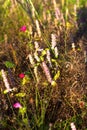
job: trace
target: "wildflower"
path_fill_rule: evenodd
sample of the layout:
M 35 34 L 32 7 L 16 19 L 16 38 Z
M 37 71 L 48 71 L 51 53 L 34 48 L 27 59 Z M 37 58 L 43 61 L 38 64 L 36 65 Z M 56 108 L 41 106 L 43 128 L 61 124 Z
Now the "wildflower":
M 7 91 L 8 93 L 11 89 L 9 83 L 7 79 L 5 71 L 2 69 L 1 72 L 3 80 L 4 83 Z
M 55 57 L 58 58 L 58 48 L 56 46 L 54 49 Z
M 75 43 L 72 43 L 72 48 L 74 52 L 75 50 Z
M 39 81 L 38 70 L 37 66 L 34 67 L 34 72 L 37 82 Z
M 35 63 L 34 60 L 31 54 L 29 54 L 28 57 L 30 61 L 30 62 L 34 67 Z
M 13 107 L 16 108 L 22 108 L 21 104 L 18 102 L 14 104 Z
M 34 42 L 36 51 L 41 52 L 43 49 L 40 48 L 38 42 L 34 41 L 36 42 Z
M 38 63 L 39 61 L 40 63 L 40 58 L 38 57 L 38 53 L 36 52 L 34 53 L 34 57 Z
M 53 124 L 51 123 L 49 123 L 49 130 L 53 130 L 52 129 Z
M 60 16 L 61 16 L 59 8 L 55 8 L 55 15 L 57 20 L 60 20 Z
M 54 8 L 56 20 L 57 19 L 60 23 L 61 21 L 64 25 L 64 19 L 63 15 L 60 10 L 57 6 L 57 4 L 55 0 L 53 0 Z
M 39 49 L 39 45 L 38 42 L 35 41 L 34 43 L 35 45 L 35 49 L 38 50 Z
M 21 32 L 25 32 L 26 30 L 26 26 L 25 25 L 21 27 L 20 30 Z
M 54 8 L 58 7 L 57 6 L 57 4 L 55 0 L 53 0 Z
M 25 76 L 25 74 L 24 73 L 20 73 L 19 76 L 22 80 Z
M 76 130 L 76 127 L 74 123 L 73 122 L 69 125 L 71 125 L 71 129 L 74 130 Z
M 51 39 L 52 39 L 51 43 L 52 45 L 52 49 L 54 49 L 54 47 L 55 47 L 57 43 L 56 42 L 56 35 L 55 34 L 51 34 Z
M 49 69 L 46 64 L 44 60 L 42 63 L 42 67 L 47 78 L 48 82 L 52 83 L 52 79 Z
M 8 94 L 6 93 L 17 90 L 16 88 L 11 88 L 13 89 L 8 89 L 4 90 L 4 94 Z
M 41 32 L 38 20 L 36 20 L 36 24 L 37 32 L 39 36 L 40 38 L 41 36 Z
M 52 66 L 51 61 L 50 52 L 51 51 L 47 50 L 47 59 L 50 65 L 51 68 Z

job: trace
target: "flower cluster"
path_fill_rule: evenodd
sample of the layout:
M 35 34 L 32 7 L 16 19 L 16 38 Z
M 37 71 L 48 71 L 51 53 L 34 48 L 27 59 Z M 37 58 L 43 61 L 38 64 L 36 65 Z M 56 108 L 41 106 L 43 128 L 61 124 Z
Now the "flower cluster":
M 19 102 L 15 102 L 17 103 L 13 104 L 13 107 L 16 108 L 22 108 L 21 104 Z
M 34 59 L 30 53 L 28 56 L 28 57 L 32 66 L 36 65 L 35 64 Z
M 55 57 L 58 58 L 58 53 L 59 55 L 58 50 L 58 49 L 56 45 L 57 45 L 56 39 L 56 35 L 55 34 L 51 34 L 51 46 L 52 50 L 54 50 Z
M 52 83 L 52 79 L 49 69 L 46 64 L 44 60 L 42 63 L 42 67 L 46 76 L 49 83 Z
M 7 79 L 5 71 L 2 69 L 1 72 L 3 80 L 4 83 L 7 91 L 9 92 L 11 90 L 10 85 Z
M 56 42 L 56 35 L 55 34 L 51 34 L 51 45 L 52 49 L 54 49 L 57 43 Z
M 73 122 L 69 125 L 71 125 L 71 129 L 74 130 L 76 130 L 76 127 L 74 123 Z
M 40 63 L 40 59 L 37 52 L 34 53 L 34 57 L 38 63 L 39 61 Z
M 52 63 L 51 59 L 52 61 L 51 56 L 50 50 L 51 49 L 47 48 L 44 50 L 40 48 L 38 42 L 34 42 L 35 46 L 35 52 L 32 56 L 32 54 L 30 54 L 26 57 L 30 59 L 29 60 L 31 64 L 33 67 L 34 73 L 37 80 L 38 81 L 39 81 L 38 74 L 38 66 L 40 65 L 42 68 L 44 72 L 49 83 L 51 83 L 51 85 L 55 86 L 55 84 L 57 83 L 53 82 L 50 72 L 50 71 L 48 67 L 46 62 L 50 63 L 49 64 L 49 67 L 52 68 Z M 52 47 L 54 50 L 55 56 L 57 59 L 58 55 L 58 50 L 56 46 L 56 38 L 54 34 L 52 34 Z M 41 53 L 40 57 L 39 58 L 40 51 Z M 45 57 L 47 60 L 48 61 L 45 61 Z
M 37 32 L 39 36 L 40 38 L 41 36 L 41 32 L 38 20 L 36 20 L 36 24 Z
M 51 59 L 50 52 L 51 51 L 47 50 L 47 59 L 49 63 L 50 67 L 52 67 Z
M 40 48 L 38 42 L 36 41 L 34 42 L 35 48 L 36 53 L 37 51 L 40 52 L 44 49 L 42 49 Z

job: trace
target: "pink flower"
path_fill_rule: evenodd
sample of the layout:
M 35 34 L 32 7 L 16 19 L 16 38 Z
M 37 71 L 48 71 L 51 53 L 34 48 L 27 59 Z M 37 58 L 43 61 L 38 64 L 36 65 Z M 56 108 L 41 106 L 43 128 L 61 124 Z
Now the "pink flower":
M 21 104 L 18 102 L 14 104 L 13 107 L 16 108 L 22 108 Z
M 49 83 L 52 83 L 52 78 L 48 67 L 45 62 L 44 60 L 42 63 L 42 68 L 46 76 Z
M 25 74 L 24 73 L 21 73 L 20 72 L 19 77 L 23 79 L 25 76 Z
M 21 32 L 25 32 L 26 30 L 26 26 L 25 25 L 21 27 L 20 30 Z

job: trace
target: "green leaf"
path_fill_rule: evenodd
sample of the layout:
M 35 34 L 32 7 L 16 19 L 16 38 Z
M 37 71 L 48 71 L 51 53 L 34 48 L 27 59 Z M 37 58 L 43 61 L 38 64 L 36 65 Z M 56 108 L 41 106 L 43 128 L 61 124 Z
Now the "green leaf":
M 23 118 L 23 122 L 24 124 L 28 124 L 28 119 L 27 118 Z
M 54 81 L 52 81 L 51 85 L 54 87 L 58 86 L 56 85 L 58 84 Z
M 4 63 L 7 68 L 14 68 L 15 66 L 16 65 L 11 62 L 7 61 Z
M 28 83 L 29 83 L 30 79 L 26 74 L 22 81 L 22 85 L 24 85 Z
M 7 1 L 4 1 L 3 7 L 6 9 L 10 4 L 10 0 L 5 0 Z
M 19 109 L 19 111 L 21 114 L 25 114 L 26 112 L 26 107 L 23 107 Z
M 58 70 L 54 77 L 55 82 L 59 77 L 60 75 L 60 71 Z
M 23 97 L 27 94 L 25 93 L 20 93 L 16 94 L 16 97 Z
M 5 94 L 9 93 L 8 92 L 7 88 L 6 91 L 5 89 L 3 93 Z
M 2 74 L 0 70 L 0 79 L 2 79 Z
M 46 50 L 43 50 L 41 56 L 45 56 L 46 54 Z

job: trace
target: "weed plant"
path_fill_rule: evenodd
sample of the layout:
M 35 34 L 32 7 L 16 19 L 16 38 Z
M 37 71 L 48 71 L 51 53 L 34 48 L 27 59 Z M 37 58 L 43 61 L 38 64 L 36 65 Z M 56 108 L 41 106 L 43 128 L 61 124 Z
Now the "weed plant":
M 0 130 L 71 130 L 86 130 L 87 128 L 87 71 L 87 49 L 86 44 L 87 40 L 86 33 L 81 33 L 87 21 L 83 24 L 83 21 L 81 19 L 87 20 L 87 15 L 84 13 L 80 16 L 77 12 L 87 10 L 87 2 L 83 0 L 63 0 L 58 2 L 55 0 L 17 0 L 5 0 L 7 1 L 0 0 L 1 5 L 0 6 L 0 31 L 0 81 Z M 80 26 L 78 25 L 80 21 Z M 79 29 L 81 25 L 81 30 Z M 86 16 L 82 16 L 85 14 Z

